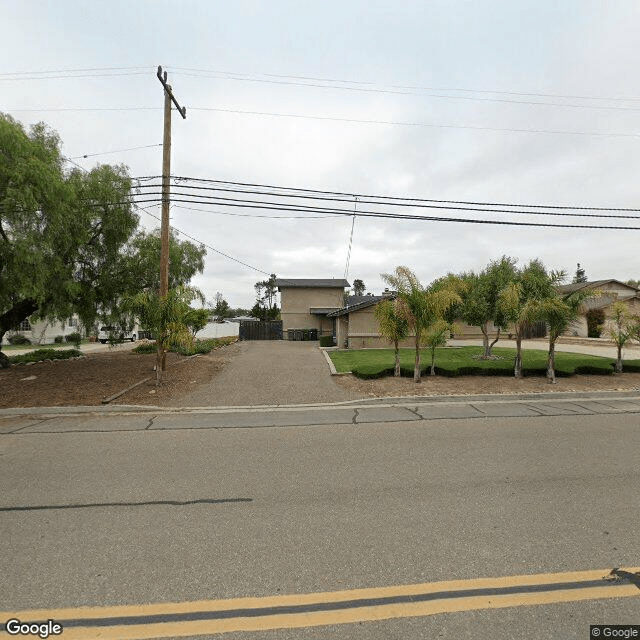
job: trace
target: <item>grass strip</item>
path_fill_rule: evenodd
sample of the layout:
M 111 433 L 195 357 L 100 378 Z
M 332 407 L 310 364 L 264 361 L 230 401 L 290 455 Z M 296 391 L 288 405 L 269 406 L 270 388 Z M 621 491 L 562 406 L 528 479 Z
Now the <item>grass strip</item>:
M 484 360 L 479 358 L 483 350 L 475 345 L 462 347 L 446 347 L 436 349 L 435 367 L 437 375 L 452 377 L 468 375 L 495 376 L 513 376 L 515 349 L 494 347 L 493 352 L 499 359 Z M 351 372 L 356 376 L 363 379 L 379 378 L 393 375 L 395 358 L 393 349 L 373 349 L 369 350 L 343 350 L 330 352 L 330 356 L 338 372 Z M 563 352 L 556 352 L 555 361 L 556 376 L 566 377 L 578 374 L 610 375 L 614 373 L 615 358 Z M 547 368 L 547 352 L 542 350 L 522 350 L 523 376 L 545 376 Z M 400 349 L 401 376 L 413 377 L 415 349 Z M 427 350 L 421 350 L 421 370 L 424 375 L 430 373 L 431 353 Z M 624 371 L 640 371 L 640 360 L 631 360 L 624 363 Z
M 83 355 L 83 353 L 76 349 L 66 349 L 64 350 L 52 348 L 46 348 L 44 349 L 38 349 L 25 354 L 10 356 L 9 359 L 10 364 L 23 364 L 43 361 L 45 360 L 66 359 L 78 357 Z

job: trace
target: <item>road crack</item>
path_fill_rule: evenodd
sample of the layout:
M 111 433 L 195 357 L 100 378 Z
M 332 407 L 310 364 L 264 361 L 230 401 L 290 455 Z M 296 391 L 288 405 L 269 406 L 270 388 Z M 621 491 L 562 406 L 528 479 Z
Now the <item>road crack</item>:
M 148 424 L 145 428 L 144 430 L 148 430 L 153 424 L 154 420 L 159 416 L 155 415 L 151 417 Z
M 357 418 L 359 413 L 358 409 L 354 409 L 354 414 L 352 418 L 352 423 L 353 425 L 357 425 Z

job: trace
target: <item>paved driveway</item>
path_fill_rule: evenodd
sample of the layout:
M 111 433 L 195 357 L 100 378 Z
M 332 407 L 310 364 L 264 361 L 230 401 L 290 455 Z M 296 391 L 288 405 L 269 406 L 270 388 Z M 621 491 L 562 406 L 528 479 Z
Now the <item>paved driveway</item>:
M 338 385 L 330 375 L 328 365 L 316 342 L 262 341 L 241 341 L 229 347 L 231 358 L 220 373 L 208 383 L 202 385 L 176 402 L 172 402 L 172 406 L 187 406 L 192 407 L 221 406 L 278 405 L 336 402 L 359 399 L 365 397 L 354 392 L 350 392 Z

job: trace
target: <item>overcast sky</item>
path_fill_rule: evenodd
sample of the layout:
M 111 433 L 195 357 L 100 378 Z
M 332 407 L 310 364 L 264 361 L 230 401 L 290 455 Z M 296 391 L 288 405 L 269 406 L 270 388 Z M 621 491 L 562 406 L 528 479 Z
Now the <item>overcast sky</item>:
M 636 0 L 601 1 L 567 0 L 371 2 L 311 2 L 113 1 L 107 2 L 7 0 L 3 4 L 3 55 L 0 64 L 0 110 L 28 125 L 43 120 L 61 135 L 64 154 L 88 170 L 98 162 L 125 163 L 134 177 L 161 174 L 161 146 L 83 158 L 79 156 L 162 143 L 163 94 L 154 70 L 162 64 L 180 103 L 188 108 L 186 121 L 173 112 L 172 175 L 366 194 L 463 201 L 639 208 L 640 166 L 640 6 Z M 640 277 L 637 253 L 640 231 L 562 229 L 356 218 L 348 279 L 361 278 L 373 294 L 385 287 L 379 275 L 406 264 L 426 283 L 450 271 L 476 270 L 506 253 L 523 264 L 536 257 L 573 275 L 579 261 L 590 279 Z M 285 218 L 243 216 L 293 214 L 197 205 L 205 212 L 171 208 L 172 226 L 264 272 L 285 278 L 344 277 L 352 220 L 349 216 Z M 232 306 L 253 306 L 255 282 L 266 276 L 208 249 L 205 272 L 192 281 L 211 300 L 219 290 Z M 640 226 L 632 220 L 478 213 L 462 217 L 577 224 Z M 406 209 L 394 212 L 462 216 L 457 212 Z M 156 219 L 141 212 L 141 224 L 149 230 L 159 225 Z M 56 72 L 41 80 L 22 72 Z M 69 75 L 57 71 L 93 69 Z M 148 210 L 159 216 L 159 205 Z

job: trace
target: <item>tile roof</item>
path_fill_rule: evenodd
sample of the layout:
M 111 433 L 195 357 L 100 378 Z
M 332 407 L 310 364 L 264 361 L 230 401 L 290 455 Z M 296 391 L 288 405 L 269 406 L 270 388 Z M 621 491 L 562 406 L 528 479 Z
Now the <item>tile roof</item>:
M 363 309 L 374 305 L 385 299 L 392 299 L 388 296 L 353 296 L 349 298 L 358 298 L 362 300 L 361 302 L 357 302 L 354 304 L 349 304 L 346 306 L 331 313 L 327 314 L 327 317 L 336 317 L 349 314 L 349 313 Z
M 571 293 L 586 288 L 598 288 L 607 283 L 615 283 L 623 285 L 635 291 L 639 291 L 637 288 L 615 279 L 605 279 L 603 280 L 591 281 L 579 283 L 573 283 L 565 285 L 561 285 L 557 287 L 559 292 L 565 294 Z

